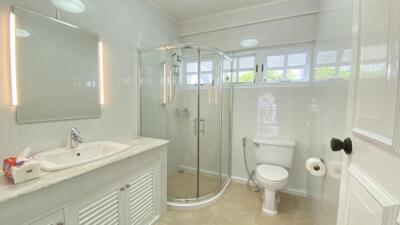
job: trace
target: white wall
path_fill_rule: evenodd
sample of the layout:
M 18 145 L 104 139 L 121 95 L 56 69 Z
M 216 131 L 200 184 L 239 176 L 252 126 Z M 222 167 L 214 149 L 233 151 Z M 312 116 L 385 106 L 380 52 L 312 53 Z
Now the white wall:
M 180 25 L 180 36 L 187 36 L 215 31 L 254 24 L 274 21 L 275 20 L 280 20 L 286 18 L 290 18 L 302 15 L 315 14 L 319 9 L 319 0 L 279 0 L 268 3 L 256 5 L 249 7 L 225 12 L 191 20 L 182 21 Z
M 239 179 L 247 179 L 247 175 L 243 158 L 242 137 L 246 137 L 250 138 L 247 146 L 247 156 L 250 168 L 255 168 L 254 151 L 255 146 L 251 143 L 251 138 L 264 134 L 258 132 L 258 114 L 260 110 L 264 110 L 259 106 L 259 98 L 265 96 L 269 96 L 276 105 L 276 119 L 278 131 L 275 135 L 296 140 L 296 145 L 293 168 L 290 171 L 290 179 L 288 188 L 300 192 L 305 192 L 307 178 L 307 174 L 304 168 L 304 163 L 308 156 L 309 148 L 310 125 L 309 108 L 309 102 L 311 102 L 311 90 L 308 86 L 300 87 L 289 86 L 287 87 L 273 87 L 267 88 L 263 87 L 255 88 L 235 88 L 234 92 L 233 125 L 232 150 L 233 167 L 232 170 L 233 177 Z
M 240 44 L 242 40 L 253 38 L 257 39 L 259 42 L 259 46 L 271 46 L 282 45 L 290 43 L 308 42 L 315 40 L 315 36 L 317 21 L 317 17 L 315 13 L 310 15 L 296 16 L 295 17 L 278 20 L 252 24 L 245 26 L 234 27 L 210 32 L 181 37 L 182 42 L 209 45 L 224 50 L 224 51 L 245 49 Z
M 342 139 L 346 137 L 346 129 L 347 102 L 349 91 L 349 86 L 348 82 L 326 82 L 325 85 L 318 85 L 313 88 L 313 93 L 317 109 L 312 115 L 312 130 L 310 156 L 323 159 L 327 166 L 336 164 L 340 169 L 342 161 L 342 153 L 332 152 L 329 145 L 330 139 L 334 137 Z M 340 51 L 340 49 L 351 49 L 353 12 L 352 0 L 342 0 L 338 1 L 322 0 L 320 6 L 320 12 L 317 18 L 318 22 L 316 38 L 316 52 L 323 51 Z M 313 221 L 315 225 L 335 225 L 336 223 L 341 180 L 333 176 L 317 177 L 309 175 L 307 181 L 307 191 L 312 199 L 311 203 L 313 212 L 315 216 Z
M 318 20 L 317 11 L 319 7 L 318 1 L 301 1 L 283 1 L 282 3 L 267 5 L 257 8 L 224 14 L 192 21 L 188 21 L 181 24 L 181 42 L 187 42 L 208 45 L 219 48 L 225 51 L 244 49 L 240 44 L 243 39 L 256 38 L 259 42 L 259 47 L 268 46 L 275 46 L 314 41 L 317 30 Z M 264 86 L 255 88 L 235 86 L 233 105 L 232 163 L 232 176 L 237 179 L 245 181 L 247 177 L 243 157 L 242 145 L 241 141 L 242 137 L 252 137 L 257 136 L 258 99 L 266 94 L 275 98 L 278 109 L 276 113 L 279 130 L 278 136 L 295 139 L 297 143 L 294 162 L 288 189 L 305 194 L 307 184 L 307 173 L 304 167 L 305 160 L 309 157 L 311 128 L 310 124 L 309 105 L 312 98 L 312 88 L 308 85 L 298 87 L 292 86 L 268 87 Z M 253 151 L 254 146 L 249 143 L 248 156 L 251 169 L 255 167 Z M 206 24 L 210 25 L 211 29 L 207 33 Z
M 21 125 L 15 123 L 15 110 L 11 105 L 10 100 L 8 42 L 8 17 L 10 5 L 15 3 L 21 6 L 34 10 L 43 14 L 54 16 L 56 10 L 51 1 L 11 0 L 1 0 L 0 5 L 0 19 L 1 23 L 0 40 L 0 159 L 14 155 L 24 147 L 31 146 L 34 151 L 41 151 L 50 148 L 66 145 L 68 133 L 71 127 L 76 127 L 80 130 L 85 141 L 104 139 L 129 134 L 137 134 L 138 127 L 137 120 L 137 80 L 136 48 L 173 42 L 177 37 L 178 26 L 151 7 L 146 1 L 136 0 L 118 0 L 114 1 L 102 0 L 86 0 L 87 12 L 80 14 L 61 13 L 61 18 L 66 21 L 77 25 L 82 28 L 99 33 L 104 45 L 105 104 L 100 119 L 81 120 Z
M 344 115 L 347 109 L 341 106 L 346 104 L 347 92 L 347 82 L 325 82 L 321 84 L 312 84 L 300 86 L 266 86 L 254 88 L 236 85 L 234 92 L 232 155 L 232 172 L 234 178 L 246 180 L 247 176 L 244 165 L 241 138 L 257 136 L 258 99 L 266 94 L 274 97 L 278 108 L 276 113 L 279 131 L 278 136 L 295 139 L 297 143 L 293 167 L 290 172 L 290 180 L 288 188 L 293 191 L 304 193 L 308 191 L 323 195 L 330 191 L 337 201 L 337 181 L 325 182 L 309 176 L 304 167 L 306 159 L 311 156 L 318 157 L 330 157 L 325 155 L 329 148 L 329 137 L 340 136 L 344 131 Z M 258 47 L 286 45 L 294 43 L 311 42 L 316 42 L 316 51 L 323 49 L 334 49 L 345 45 L 352 46 L 342 41 L 348 41 L 351 34 L 349 30 L 351 18 L 348 14 L 347 5 L 342 5 L 346 10 L 330 11 L 332 7 L 320 6 L 320 1 L 287 1 L 239 11 L 212 16 L 182 23 L 180 31 L 182 41 L 214 46 L 226 51 L 244 49 L 240 44 L 243 39 L 255 38 L 260 42 Z M 249 144 L 248 157 L 251 169 L 255 167 L 253 151 L 254 146 Z M 320 186 L 329 182 L 336 187 L 331 189 Z M 331 113 L 336 106 L 341 109 L 336 113 Z M 320 9 L 328 9 L 327 11 L 320 12 Z M 337 127 L 331 129 L 331 124 Z

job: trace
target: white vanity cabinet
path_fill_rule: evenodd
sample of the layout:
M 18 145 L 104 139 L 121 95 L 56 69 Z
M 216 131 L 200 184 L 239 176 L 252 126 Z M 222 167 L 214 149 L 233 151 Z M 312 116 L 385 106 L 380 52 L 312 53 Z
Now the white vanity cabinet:
M 167 187 L 167 150 L 166 141 L 157 141 L 150 138 L 143 148 L 133 148 L 107 161 L 99 162 L 104 164 L 89 164 L 85 166 L 49 173 L 37 180 L 25 183 L 18 186 L 11 186 L 17 191 L 23 191 L 39 183 L 43 188 L 14 198 L 0 204 L 0 224 L 15 225 L 150 225 L 155 223 L 159 217 L 166 213 Z M 48 185 L 54 179 L 60 179 L 56 184 Z
M 135 225 L 138 224 L 145 224 L 149 222 L 154 221 L 160 213 L 157 206 L 161 203 L 159 200 L 161 196 L 159 194 L 160 190 L 157 184 L 157 178 L 156 169 L 151 168 L 143 173 L 138 174 L 130 179 L 128 184 L 126 185 L 125 194 L 125 224 Z
M 94 191 L 86 194 L 70 203 L 65 206 L 66 218 L 66 225 L 92 225 L 96 224 L 113 225 L 142 225 L 151 224 L 157 219 L 160 214 L 161 194 L 162 190 L 161 183 L 161 170 L 159 161 L 155 161 L 135 171 L 132 171 L 131 175 L 114 181 L 109 184 Z
M 65 205 L 66 219 L 66 224 L 77 225 L 86 225 L 101 224 L 112 225 L 125 224 L 121 221 L 123 221 L 123 191 L 120 190 L 120 186 L 119 182 L 118 184 L 106 186 L 85 195 L 69 204 Z
M 64 211 L 61 209 L 62 210 L 57 210 L 57 211 L 43 217 L 29 224 L 30 225 L 65 225 Z

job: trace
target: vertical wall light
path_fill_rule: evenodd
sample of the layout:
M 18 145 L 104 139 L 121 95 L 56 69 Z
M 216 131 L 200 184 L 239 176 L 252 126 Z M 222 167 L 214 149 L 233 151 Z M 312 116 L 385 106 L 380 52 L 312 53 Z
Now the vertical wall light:
M 10 31 L 9 29 L 10 35 L 10 73 L 11 87 L 12 103 L 13 107 L 18 105 L 18 100 L 17 81 L 17 77 L 16 56 L 16 26 L 15 15 L 11 9 L 9 21 L 10 19 Z
M 103 62 L 103 45 L 101 41 L 99 41 L 98 44 L 98 51 L 99 51 L 98 55 L 99 59 L 98 58 L 99 64 L 99 82 L 100 100 L 100 104 L 103 105 L 104 105 L 104 79 Z

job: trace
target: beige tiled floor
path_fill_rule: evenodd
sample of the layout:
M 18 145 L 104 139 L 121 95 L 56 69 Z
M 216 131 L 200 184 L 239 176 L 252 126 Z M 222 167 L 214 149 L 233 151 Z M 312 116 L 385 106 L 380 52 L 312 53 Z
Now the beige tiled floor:
M 169 197 L 181 198 L 185 199 L 190 198 L 195 198 L 197 195 L 197 174 L 190 172 L 176 172 L 168 177 L 168 189 L 167 187 Z M 218 189 L 219 185 L 219 176 L 208 175 L 204 175 L 200 174 L 200 187 L 199 192 L 200 196 L 202 196 L 214 193 Z
M 280 194 L 281 202 L 279 208 L 279 214 L 276 216 L 270 216 L 266 215 L 261 212 L 261 204 L 260 193 L 254 193 L 247 190 L 245 185 L 233 182 L 224 195 L 218 202 L 211 206 L 195 210 L 185 211 L 178 211 L 169 209 L 167 215 L 161 218 L 157 225 L 312 225 L 312 217 L 310 211 L 310 204 L 308 199 L 302 197 L 287 195 L 289 194 Z

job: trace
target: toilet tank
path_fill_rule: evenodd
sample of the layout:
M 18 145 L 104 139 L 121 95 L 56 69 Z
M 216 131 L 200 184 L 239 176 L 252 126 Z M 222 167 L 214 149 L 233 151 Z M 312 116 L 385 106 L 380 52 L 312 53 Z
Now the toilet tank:
M 296 145 L 294 140 L 283 138 L 261 138 L 253 138 L 253 142 L 256 146 L 255 153 L 255 160 L 257 164 L 269 164 L 279 166 L 290 169 L 293 163 L 293 158 L 295 146 Z

